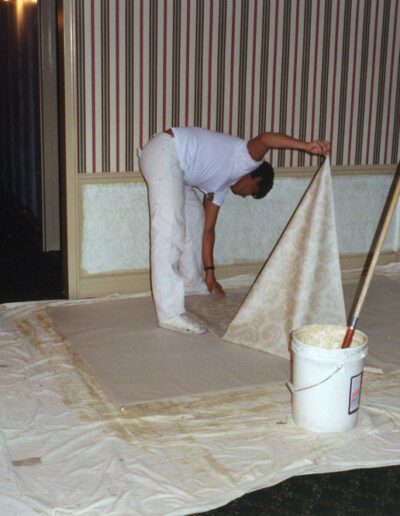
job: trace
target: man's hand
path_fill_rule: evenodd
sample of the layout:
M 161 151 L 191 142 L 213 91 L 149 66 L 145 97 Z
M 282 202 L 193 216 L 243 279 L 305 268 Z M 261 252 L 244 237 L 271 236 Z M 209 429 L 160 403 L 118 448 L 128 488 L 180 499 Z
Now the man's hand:
M 225 293 L 222 287 L 217 281 L 213 270 L 208 270 L 206 273 L 205 282 L 210 293 L 213 293 L 220 296 L 224 296 L 226 294 Z
M 316 141 L 311 141 L 313 142 L 306 143 L 305 148 L 304 150 L 310 154 L 315 155 L 321 155 L 325 156 L 329 155 L 330 151 L 330 144 L 328 141 L 322 140 L 318 140 Z

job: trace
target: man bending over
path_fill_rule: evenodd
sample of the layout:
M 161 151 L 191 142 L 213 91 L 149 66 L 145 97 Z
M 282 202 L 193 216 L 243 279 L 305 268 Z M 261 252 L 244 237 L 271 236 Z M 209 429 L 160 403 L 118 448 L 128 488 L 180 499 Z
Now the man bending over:
M 140 167 L 148 187 L 151 225 L 151 259 L 152 291 L 160 327 L 186 333 L 201 334 L 206 330 L 185 313 L 184 294 L 206 292 L 223 294 L 222 286 L 216 280 L 213 255 L 216 223 L 220 207 L 229 191 L 244 198 L 250 195 L 257 200 L 263 198 L 272 187 L 274 173 L 270 164 L 263 161 L 265 154 L 271 149 L 290 149 L 302 151 L 315 155 L 327 155 L 330 150 L 330 144 L 323 140 L 304 142 L 278 133 L 263 133 L 248 141 L 232 136 L 196 127 L 184 128 L 173 128 L 152 137 L 140 153 Z M 202 204 L 194 189 L 201 191 L 203 195 Z M 202 268 L 206 271 L 204 281 L 202 275 Z

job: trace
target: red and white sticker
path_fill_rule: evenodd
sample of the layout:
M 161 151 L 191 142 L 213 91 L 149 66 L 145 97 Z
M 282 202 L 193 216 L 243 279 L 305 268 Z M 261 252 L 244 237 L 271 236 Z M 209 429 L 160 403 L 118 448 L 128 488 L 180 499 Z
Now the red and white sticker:
M 361 391 L 362 379 L 362 371 L 361 373 L 351 378 L 350 386 L 349 401 L 349 405 L 348 414 L 352 414 L 358 411 L 360 404 Z

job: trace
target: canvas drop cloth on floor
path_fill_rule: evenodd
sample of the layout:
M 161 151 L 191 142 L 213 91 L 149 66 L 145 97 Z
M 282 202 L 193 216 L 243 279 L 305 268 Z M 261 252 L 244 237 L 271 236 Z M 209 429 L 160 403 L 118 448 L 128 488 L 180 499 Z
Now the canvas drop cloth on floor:
M 211 392 L 227 391 L 265 383 L 268 377 L 283 381 L 287 378 L 287 361 L 278 357 L 225 342 L 210 333 L 199 336 L 186 335 L 158 328 L 151 297 L 142 298 L 107 301 L 90 304 L 48 308 L 47 313 L 57 331 L 61 331 L 75 351 L 90 367 L 106 392 L 118 403 L 127 404 L 166 399 L 171 399 Z M 203 304 L 207 305 L 207 298 L 202 298 Z M 223 305 L 219 313 L 223 314 Z
M 225 298 L 203 295 L 189 297 L 188 304 L 192 311 L 214 331 L 198 336 L 190 336 L 158 328 L 151 297 L 106 300 L 90 303 L 50 307 L 46 309 L 47 323 L 57 335 L 65 340 L 89 368 L 103 391 L 115 402 L 121 405 L 129 405 L 151 401 L 166 400 L 241 389 L 273 382 L 286 382 L 290 376 L 290 361 L 277 356 L 220 340 L 215 334 L 224 333 L 223 320 L 227 325 L 246 296 L 247 288 L 227 289 Z M 398 370 L 400 362 L 400 346 L 395 345 L 400 334 L 400 322 L 395 307 L 400 305 L 400 284 L 384 276 L 375 278 L 364 308 L 362 329 L 369 337 L 370 349 L 366 362 L 367 366 L 386 372 Z M 348 283 L 344 288 L 347 294 L 346 305 L 351 306 L 355 283 Z
M 147 335 L 156 335 L 150 319 L 142 318 L 143 326 L 136 329 L 120 324 L 126 309 L 133 308 L 132 301 L 148 306 L 150 299 L 115 298 L 88 301 L 30 303 L 0 307 L 0 505 L 4 514 L 99 515 L 151 515 L 190 514 L 220 506 L 247 492 L 272 485 L 295 475 L 400 464 L 400 377 L 398 308 L 400 300 L 400 282 L 394 277 L 378 276 L 374 281 L 367 311 L 359 325 L 370 337 L 370 355 L 385 371 L 381 374 L 365 371 L 358 426 L 346 434 L 313 434 L 295 426 L 291 418 L 290 395 L 284 382 L 289 372 L 289 361 L 276 357 L 283 366 L 281 380 L 265 369 L 265 383 L 234 386 L 229 390 L 124 405 L 115 400 L 120 396 L 126 403 L 132 393 L 129 387 L 129 369 L 135 360 L 132 350 Z M 200 348 L 204 339 L 211 370 L 213 360 L 212 345 L 219 346 L 217 341 L 201 335 L 194 345 Z M 76 344 L 79 335 L 88 342 L 85 359 Z M 250 354 L 273 355 L 218 341 Z M 114 369 L 113 382 L 121 385 L 110 394 L 108 382 Z M 96 333 L 108 325 L 107 339 L 101 340 Z M 156 345 L 167 347 L 169 340 L 159 337 Z M 355 284 L 347 284 L 345 290 L 354 291 Z M 152 381 L 150 375 L 144 375 L 143 382 Z M 128 362 L 119 372 L 122 361 Z M 81 323 L 87 317 L 86 329 Z

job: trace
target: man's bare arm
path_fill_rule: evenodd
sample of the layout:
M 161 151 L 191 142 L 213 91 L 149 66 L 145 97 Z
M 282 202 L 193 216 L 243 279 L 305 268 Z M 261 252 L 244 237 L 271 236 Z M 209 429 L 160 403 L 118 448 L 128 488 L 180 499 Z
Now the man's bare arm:
M 309 142 L 305 142 L 283 134 L 268 132 L 259 135 L 248 142 L 248 148 L 250 156 L 257 161 L 262 160 L 265 154 L 271 149 L 283 149 L 304 151 L 305 152 L 316 155 L 328 155 L 330 151 L 330 143 L 324 140 L 318 140 Z
M 214 261 L 213 254 L 215 239 L 215 228 L 219 210 L 219 206 L 218 206 L 204 196 L 203 203 L 205 214 L 205 221 L 203 237 L 202 251 L 203 263 L 205 267 L 214 266 Z M 210 293 L 225 294 L 220 284 L 216 281 L 215 273 L 213 269 L 206 270 L 205 282 Z

